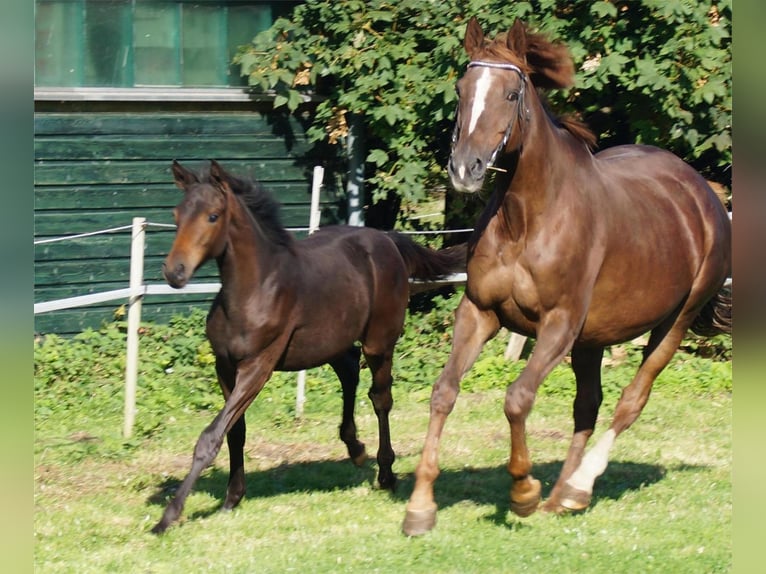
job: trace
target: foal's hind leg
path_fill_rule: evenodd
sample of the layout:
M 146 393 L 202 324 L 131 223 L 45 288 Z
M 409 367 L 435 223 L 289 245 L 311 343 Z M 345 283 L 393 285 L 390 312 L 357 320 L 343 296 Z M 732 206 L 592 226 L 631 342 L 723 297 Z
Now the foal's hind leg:
M 223 506 L 223 510 L 230 510 L 238 505 L 246 491 L 244 467 L 244 448 L 246 433 L 245 417 L 243 415 L 236 420 L 226 436 L 229 453 L 230 470 L 226 496 Z M 219 384 L 222 390 L 225 401 L 229 399 L 235 384 L 236 374 L 235 368 L 225 359 L 218 357 L 216 363 L 216 368 Z
M 378 469 L 378 482 L 381 488 L 393 489 L 396 483 L 396 477 L 392 469 L 395 458 L 395 454 L 391 445 L 389 421 L 389 414 L 393 406 L 392 389 L 392 365 L 393 343 L 386 352 L 379 354 L 373 354 L 365 348 L 365 357 L 372 374 L 372 384 L 368 395 L 372 403 L 378 420 L 379 440 L 379 447 L 377 455 Z
M 359 379 L 361 350 L 357 347 L 353 346 L 339 358 L 329 363 L 341 382 L 343 398 L 343 406 L 342 419 L 339 431 L 341 440 L 346 444 L 349 456 L 356 466 L 360 466 L 366 461 L 367 456 L 364 444 L 358 440 L 354 417 L 356 395 Z
M 572 351 L 572 367 L 575 374 L 577 388 L 574 403 L 574 432 L 565 462 L 555 485 L 542 510 L 559 513 L 567 510 L 560 505 L 560 495 L 566 481 L 581 463 L 587 441 L 594 432 L 599 409 L 603 397 L 601 385 L 601 365 L 603 354 L 603 348 L 579 348 L 575 347 Z
M 673 356 L 681 342 L 692 318 L 676 319 L 672 317 L 653 330 L 644 351 L 643 361 L 634 379 L 623 390 L 617 405 L 611 426 L 583 458 L 577 468 L 565 482 L 560 493 L 560 504 L 563 508 L 575 511 L 584 509 L 589 506 L 595 479 L 603 473 L 608 463 L 608 456 L 617 436 L 626 429 L 638 418 L 648 399 L 654 381 Z

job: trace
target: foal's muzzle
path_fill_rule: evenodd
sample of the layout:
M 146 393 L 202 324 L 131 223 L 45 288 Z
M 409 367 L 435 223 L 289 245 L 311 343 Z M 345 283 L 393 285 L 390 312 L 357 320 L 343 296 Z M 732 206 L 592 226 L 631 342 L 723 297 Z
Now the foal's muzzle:
M 163 274 L 168 284 L 174 288 L 181 288 L 185 286 L 189 279 L 188 275 L 187 275 L 185 266 L 183 263 L 179 263 L 172 267 L 166 261 L 163 265 Z

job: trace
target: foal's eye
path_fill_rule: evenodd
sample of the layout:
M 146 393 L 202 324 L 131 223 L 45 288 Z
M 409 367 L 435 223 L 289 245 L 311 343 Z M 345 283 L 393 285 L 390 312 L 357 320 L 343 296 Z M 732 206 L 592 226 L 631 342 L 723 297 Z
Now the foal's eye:
M 209 215 L 208 219 L 210 223 L 213 223 L 217 221 L 219 217 L 219 214 L 215 213 Z

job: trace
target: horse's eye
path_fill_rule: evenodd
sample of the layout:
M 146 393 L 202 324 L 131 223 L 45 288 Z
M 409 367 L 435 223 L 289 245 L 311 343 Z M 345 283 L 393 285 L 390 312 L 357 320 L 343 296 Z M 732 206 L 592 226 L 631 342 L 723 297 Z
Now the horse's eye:
M 208 219 L 210 223 L 213 223 L 217 221 L 219 217 L 219 214 L 215 213 L 209 215 Z
M 509 93 L 507 97 L 508 101 L 514 102 L 518 100 L 519 98 L 519 93 L 515 91 L 510 93 Z

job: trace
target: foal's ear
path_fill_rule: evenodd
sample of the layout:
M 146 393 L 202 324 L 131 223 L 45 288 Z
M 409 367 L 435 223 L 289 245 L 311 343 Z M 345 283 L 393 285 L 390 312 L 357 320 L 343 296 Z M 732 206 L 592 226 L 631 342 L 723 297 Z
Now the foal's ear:
M 527 47 L 527 40 L 526 27 L 520 19 L 516 18 L 507 35 L 506 44 L 508 48 L 525 62 L 526 62 Z
M 476 17 L 472 16 L 468 23 L 464 40 L 464 47 L 469 56 L 477 50 L 482 47 L 484 39 L 484 34 L 480 25 Z
M 217 188 L 223 192 L 230 192 L 231 188 L 229 182 L 229 177 L 225 170 L 221 167 L 219 163 L 214 160 L 210 160 L 211 165 L 210 168 L 210 178 L 212 182 Z
M 177 160 L 174 160 L 172 166 L 172 172 L 176 186 L 183 190 L 185 190 L 189 185 L 200 182 L 197 175 L 183 167 Z

